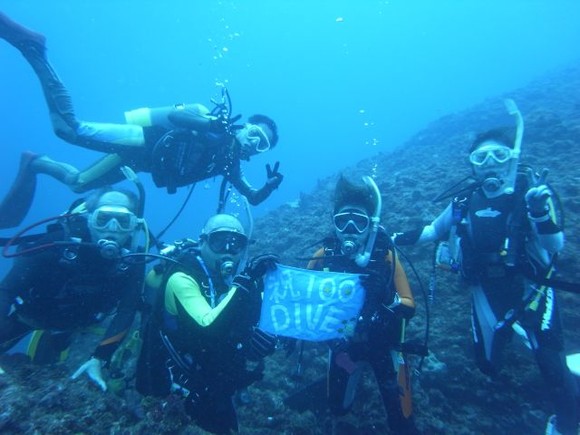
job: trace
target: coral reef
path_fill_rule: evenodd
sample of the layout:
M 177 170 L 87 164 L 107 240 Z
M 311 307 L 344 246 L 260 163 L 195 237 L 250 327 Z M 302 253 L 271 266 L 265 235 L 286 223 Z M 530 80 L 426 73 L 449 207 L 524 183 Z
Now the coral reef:
M 550 75 L 508 95 L 495 97 L 463 112 L 450 114 L 434 122 L 391 153 L 382 153 L 344 169 L 347 173 L 365 175 L 375 168 L 376 181 L 384 197 L 382 221 L 393 231 L 412 229 L 429 222 L 446 206 L 445 200 L 435 203 L 431 200 L 448 185 L 469 174 L 467 155 L 470 143 L 476 133 L 512 122 L 505 114 L 501 99 L 508 96 L 516 101 L 526 121 L 522 161 L 540 170 L 545 167 L 550 169 L 549 182 L 558 193 L 565 212 L 567 245 L 559 260 L 560 278 L 580 283 L 580 207 L 578 167 L 580 160 L 580 67 L 571 67 Z M 552 408 L 532 355 L 515 342 L 506 349 L 503 372 L 492 380 L 476 370 L 471 354 L 469 295 L 453 274 L 440 271 L 431 314 L 429 347 L 432 354 L 425 362 L 421 373 L 413 377 L 416 424 L 428 434 L 510 433 L 541 434 Z M 161 400 L 141 397 L 134 391 L 132 375 L 126 372 L 126 387 L 104 394 L 84 379 L 71 382 L 70 375 L 82 360 L 84 343 L 76 342 L 68 361 L 50 366 L 35 366 L 14 355 L 0 357 L 0 364 L 6 373 L 0 375 L 0 433 L 92 433 L 127 434 L 152 433 L 193 434 L 202 433 L 184 413 L 180 399 L 172 396 Z M 264 379 L 251 387 L 238 401 L 241 432 L 249 434 L 306 434 L 329 433 L 332 424 L 319 397 L 304 402 L 307 409 L 297 410 L 287 406 L 286 398 L 321 379 L 326 369 L 326 349 L 323 345 L 307 343 L 300 361 L 297 352 L 280 350 L 267 360 Z M 252 253 L 277 252 L 286 264 L 303 266 L 316 245 L 331 229 L 330 209 L 336 175 L 319 181 L 314 191 L 302 194 L 299 200 L 285 205 L 256 220 Z M 386 418 L 372 378 L 368 375 L 360 386 L 353 412 L 336 426 L 336 432 L 353 434 L 388 433 Z M 580 317 L 576 295 L 558 292 L 563 312 L 563 320 L 570 352 L 580 352 Z M 425 287 L 432 270 L 432 247 L 418 247 L 405 250 Z M 422 338 L 426 318 L 421 307 L 425 302 L 418 279 L 408 272 L 420 307 L 408 330 L 409 337 Z M 418 357 L 411 357 L 411 364 L 417 365 Z

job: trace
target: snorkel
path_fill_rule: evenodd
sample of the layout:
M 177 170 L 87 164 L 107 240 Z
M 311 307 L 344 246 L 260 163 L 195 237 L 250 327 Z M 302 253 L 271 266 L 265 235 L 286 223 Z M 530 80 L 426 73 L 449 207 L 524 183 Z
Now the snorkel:
M 246 248 L 236 267 L 234 260 L 225 261 L 220 265 L 221 273 L 224 280 L 230 286 L 234 276 L 241 273 L 246 266 L 248 259 L 248 249 Z M 245 196 L 241 196 L 248 223 L 246 230 L 247 241 L 250 242 L 253 231 L 253 226 L 254 226 L 252 213 L 247 199 Z
M 524 123 L 523 118 L 514 100 L 505 98 L 504 103 L 508 113 L 516 118 L 516 135 L 513 148 L 509 171 L 505 181 L 504 194 L 513 194 L 515 190 L 515 187 L 519 157 L 521 152 L 521 146 L 524 129 Z
M 149 231 L 144 216 L 144 210 L 146 197 L 146 193 L 144 187 L 133 169 L 127 166 L 122 166 L 120 169 L 126 179 L 134 184 L 138 192 L 138 202 L 136 205 L 135 215 L 136 215 L 138 224 L 137 227 L 142 230 L 145 236 L 145 252 L 149 252 L 150 242 Z M 131 244 L 131 252 L 136 252 L 138 248 L 138 242 L 137 237 L 132 237 Z
M 376 197 L 376 205 L 374 213 L 371 219 L 371 226 L 370 231 L 364 251 L 356 255 L 355 260 L 356 264 L 360 267 L 366 267 L 369 263 L 376 239 L 379 228 L 382 205 L 382 199 L 378 187 L 373 179 L 367 175 L 362 178 L 367 186 L 371 187 Z

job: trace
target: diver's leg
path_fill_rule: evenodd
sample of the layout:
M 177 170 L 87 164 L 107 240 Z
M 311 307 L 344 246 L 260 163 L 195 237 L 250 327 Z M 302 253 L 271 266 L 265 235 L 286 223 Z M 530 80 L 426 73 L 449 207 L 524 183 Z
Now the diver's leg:
M 362 368 L 361 364 L 352 360 L 348 351 L 340 350 L 339 352 L 330 352 L 330 361 L 328 373 L 328 401 L 329 407 L 333 415 L 340 416 L 347 414 L 351 408 L 354 400 L 358 382 L 362 373 Z
M 12 313 L 15 295 L 11 295 L 7 290 L 3 290 L 0 294 L 0 355 L 10 350 L 18 341 L 29 333 L 32 329 L 31 327 L 22 322 Z
M 165 397 L 170 393 L 171 385 L 170 373 L 167 367 L 168 357 L 166 348 L 160 338 L 160 332 L 155 326 L 154 321 L 150 319 L 143 329 L 143 344 L 137 361 L 136 372 L 136 388 L 139 393 L 143 395 L 151 395 L 157 397 Z
M 484 373 L 490 376 L 496 375 L 500 369 L 503 349 L 512 336 L 512 329 L 508 326 L 501 328 L 497 328 L 498 322 L 498 315 L 494 312 L 491 302 L 485 292 L 481 285 L 475 285 L 471 287 L 472 295 L 472 310 L 471 314 L 474 350 L 476 363 L 479 369 Z
M 540 309 L 535 313 L 526 312 L 522 325 L 526 331 L 541 373 L 544 379 L 555 408 L 556 420 L 556 427 L 561 434 L 576 434 L 579 416 L 577 402 L 578 392 L 576 382 L 566 363 L 566 356 L 564 350 L 564 343 L 558 307 L 553 289 L 547 288 L 540 304 Z
M 19 172 L 10 189 L 0 204 L 0 229 L 11 228 L 19 225 L 28 213 L 34 197 L 37 182 L 35 173 L 31 168 L 31 163 L 35 160 L 37 156 L 30 152 L 24 152 L 21 157 Z
M 403 405 L 402 401 L 403 393 L 403 386 L 399 385 L 397 368 L 395 366 L 392 353 L 393 343 L 400 339 L 401 328 L 396 326 L 391 322 L 390 326 L 392 330 L 382 333 L 369 335 L 369 342 L 368 361 L 373 371 L 379 390 L 387 416 L 389 428 L 393 433 L 409 435 L 419 433 L 415 425 L 411 405 L 404 409 L 408 416 L 406 417 L 403 411 Z M 399 367 L 399 370 L 404 370 L 404 367 Z
M 48 60 L 46 54 L 45 39 L 43 35 L 32 31 L 12 21 L 5 15 L 0 12 L 0 36 L 20 51 L 27 60 L 35 72 L 39 80 L 49 109 L 50 117 L 55 133 L 67 142 L 98 151 L 109 153 L 121 151 L 136 147 L 142 147 L 145 141 L 142 128 L 138 125 L 94 123 L 81 121 L 76 118 L 72 100 L 67 90 Z
M 48 175 L 58 180 L 67 185 L 70 189 L 76 193 L 81 193 L 110 184 L 113 184 L 120 181 L 124 178 L 119 168 L 122 166 L 123 160 L 118 154 L 108 154 L 84 170 L 80 171 L 72 165 L 62 162 L 55 161 L 46 156 L 42 156 L 37 158 L 31 163 L 31 167 L 34 172 Z

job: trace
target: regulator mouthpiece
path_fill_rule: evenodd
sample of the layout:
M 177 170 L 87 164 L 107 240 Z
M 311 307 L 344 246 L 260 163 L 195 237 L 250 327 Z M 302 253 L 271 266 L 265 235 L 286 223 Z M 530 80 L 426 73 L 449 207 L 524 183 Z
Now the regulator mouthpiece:
M 357 244 L 352 240 L 344 240 L 342 244 L 342 252 L 347 255 L 351 255 L 355 252 L 357 248 Z
M 223 261 L 220 266 L 220 272 L 223 277 L 225 277 L 233 275 L 236 271 L 234 262 L 233 261 L 228 259 L 228 260 Z
M 491 177 L 493 178 L 488 178 L 484 180 L 482 186 L 484 190 L 490 193 L 495 193 L 499 191 L 502 185 L 503 184 L 499 178 Z
M 115 259 L 120 258 L 121 254 L 121 249 L 118 243 L 114 241 L 105 239 L 100 239 L 97 243 L 100 253 L 103 258 L 111 260 Z

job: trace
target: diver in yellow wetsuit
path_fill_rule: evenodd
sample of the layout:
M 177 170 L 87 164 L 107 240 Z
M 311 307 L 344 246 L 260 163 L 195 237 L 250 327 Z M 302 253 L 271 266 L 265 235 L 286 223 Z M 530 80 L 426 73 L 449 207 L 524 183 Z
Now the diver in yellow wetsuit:
M 235 393 L 261 378 L 263 367 L 259 362 L 252 370 L 248 366 L 249 361 L 259 361 L 274 350 L 276 339 L 257 328 L 261 305 L 261 278 L 274 261 L 272 256 L 256 257 L 242 273 L 235 273 L 246 252 L 248 240 L 243 226 L 234 216 L 219 213 L 209 219 L 203 229 L 199 242 L 189 247 L 184 242 L 175 247 L 180 253 L 174 255 L 176 263 L 172 262 L 152 270 L 147 279 L 148 283 L 155 291 L 152 314 L 145 329 L 144 346 L 138 362 L 137 387 L 142 394 L 163 397 L 173 391 L 182 393 L 185 397 L 186 410 L 201 428 L 218 433 L 227 433 L 238 428 L 237 418 L 232 399 Z

